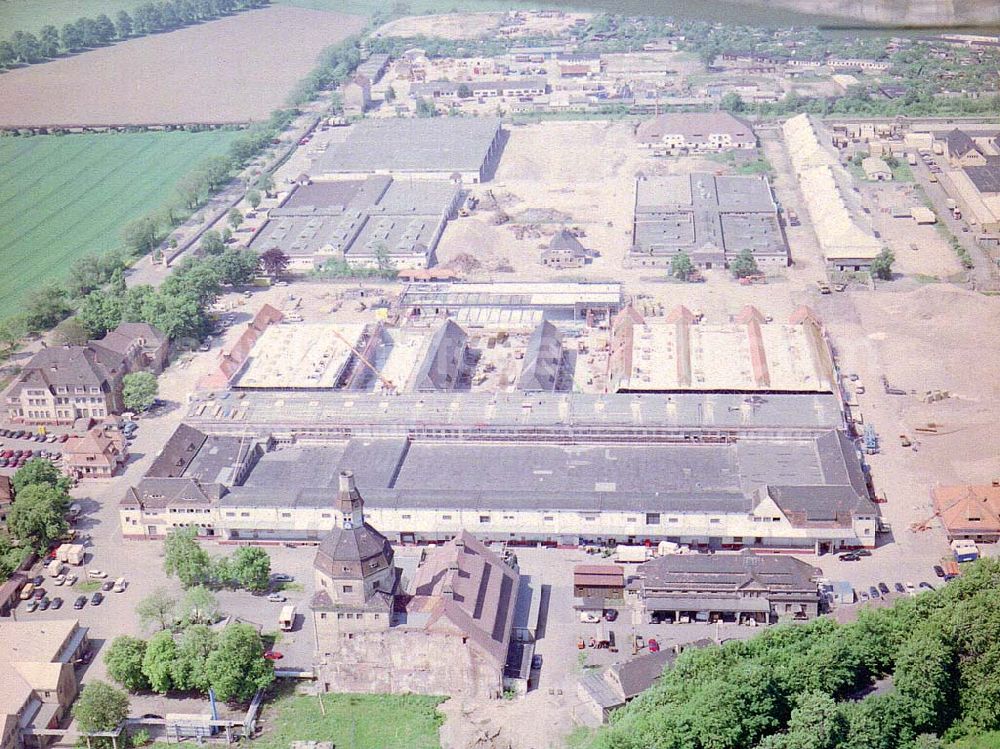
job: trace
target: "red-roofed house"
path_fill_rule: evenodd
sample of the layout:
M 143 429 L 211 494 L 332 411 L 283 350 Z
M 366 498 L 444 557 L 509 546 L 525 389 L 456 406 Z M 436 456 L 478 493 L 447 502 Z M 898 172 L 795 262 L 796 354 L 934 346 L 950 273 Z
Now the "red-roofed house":
M 62 447 L 65 469 L 80 478 L 111 478 L 127 460 L 128 453 L 120 432 L 107 432 L 100 428 L 95 428 L 80 436 L 71 436 Z
M 955 485 L 934 487 L 932 495 L 935 514 L 939 516 L 950 540 L 968 539 L 980 542 L 995 542 L 1000 540 L 1000 481 L 995 481 L 989 485 Z

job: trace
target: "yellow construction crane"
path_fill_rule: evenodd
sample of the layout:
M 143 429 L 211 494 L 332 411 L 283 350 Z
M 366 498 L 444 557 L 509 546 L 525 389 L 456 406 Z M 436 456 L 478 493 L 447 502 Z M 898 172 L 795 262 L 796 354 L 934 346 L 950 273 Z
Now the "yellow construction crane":
M 374 374 L 385 389 L 390 392 L 395 392 L 396 388 L 394 383 L 382 376 L 377 367 L 371 362 L 344 336 L 334 328 L 331 328 L 333 334 L 345 344 L 370 371 Z

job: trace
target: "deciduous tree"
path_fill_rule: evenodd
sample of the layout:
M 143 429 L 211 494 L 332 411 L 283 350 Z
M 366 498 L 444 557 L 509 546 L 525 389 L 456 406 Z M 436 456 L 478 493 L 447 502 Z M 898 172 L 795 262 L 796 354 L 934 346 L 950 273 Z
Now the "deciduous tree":
M 155 400 L 158 393 L 158 380 L 152 373 L 141 371 L 128 374 L 123 378 L 122 398 L 125 406 L 128 410 L 138 412 L 144 411 L 150 408 Z
M 220 635 L 217 648 L 208 656 L 205 666 L 207 680 L 219 698 L 228 701 L 249 701 L 257 691 L 270 685 L 275 680 L 273 664 L 262 656 L 264 648 L 260 636 L 252 626 L 238 623 L 227 626 Z
M 25 465 L 18 469 L 12 478 L 12 483 L 16 494 L 19 494 L 29 486 L 36 485 L 54 488 L 64 493 L 68 492 L 72 482 L 51 461 L 41 458 L 32 458 Z
M 94 681 L 84 686 L 73 706 L 72 713 L 79 725 L 80 730 L 85 733 L 108 731 L 115 729 L 128 716 L 129 704 L 128 694 L 103 681 Z
M 168 576 L 177 576 L 184 587 L 191 587 L 209 582 L 212 568 L 211 559 L 196 539 L 197 531 L 193 528 L 184 528 L 170 532 L 164 542 L 164 570 Z
M 141 623 L 144 628 L 155 628 L 159 630 L 169 629 L 177 619 L 177 601 L 164 587 L 154 589 L 151 593 L 136 604 L 135 611 Z
M 245 546 L 237 549 L 232 559 L 231 570 L 234 579 L 239 586 L 249 591 L 258 592 L 268 589 L 270 582 L 271 561 L 268 554 L 263 548 Z
M 122 635 L 115 638 L 104 655 L 104 661 L 110 677 L 131 692 L 141 691 L 150 687 L 149 680 L 143 669 L 143 663 L 147 645 L 144 640 L 126 635 Z
M 67 530 L 68 526 L 65 516 L 68 508 L 68 497 L 65 492 L 57 488 L 40 484 L 33 484 L 25 487 L 17 493 L 16 499 L 8 513 L 8 527 L 14 536 L 40 552 L 45 550 Z
M 142 663 L 142 669 L 153 691 L 164 694 L 170 691 L 174 685 L 172 676 L 173 666 L 176 656 L 176 646 L 171 631 L 160 631 L 151 637 L 147 644 Z

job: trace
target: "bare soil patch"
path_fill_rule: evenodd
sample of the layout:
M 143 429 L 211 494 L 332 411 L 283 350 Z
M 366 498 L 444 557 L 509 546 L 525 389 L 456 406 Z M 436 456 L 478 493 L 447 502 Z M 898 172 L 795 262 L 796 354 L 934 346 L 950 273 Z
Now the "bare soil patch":
M 310 71 L 324 48 L 363 28 L 364 18 L 292 7 L 275 6 L 164 34 L 146 37 L 56 61 L 0 74 L 0 126 L 24 126 L 233 122 L 263 119 L 282 103 L 294 84 Z

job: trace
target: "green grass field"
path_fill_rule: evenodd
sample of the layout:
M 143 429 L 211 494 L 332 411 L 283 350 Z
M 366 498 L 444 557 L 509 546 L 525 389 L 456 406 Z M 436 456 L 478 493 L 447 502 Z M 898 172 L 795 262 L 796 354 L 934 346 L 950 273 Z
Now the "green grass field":
M 324 694 L 322 698 L 325 715 L 320 708 L 317 697 L 285 695 L 264 708 L 265 731 L 252 744 L 255 749 L 288 749 L 292 741 L 332 741 L 336 749 L 440 749 L 438 733 L 442 718 L 435 708 L 444 698 L 409 695 Z
M 142 4 L 145 0 L 1 0 L 0 8 L 0 37 L 7 38 L 16 30 L 37 33 L 44 25 L 51 24 L 59 28 L 64 24 L 85 16 L 93 18 L 102 13 L 107 14 L 113 21 L 115 14 L 123 8 L 131 13 L 134 8 Z
M 0 138 L 0 268 L 0 319 L 16 311 L 27 292 L 46 281 L 63 277 L 73 259 L 119 247 L 121 230 L 127 223 L 162 205 L 171 195 L 179 179 L 209 155 L 223 153 L 238 131 L 218 131 L 201 133 L 149 133 L 16 137 Z

